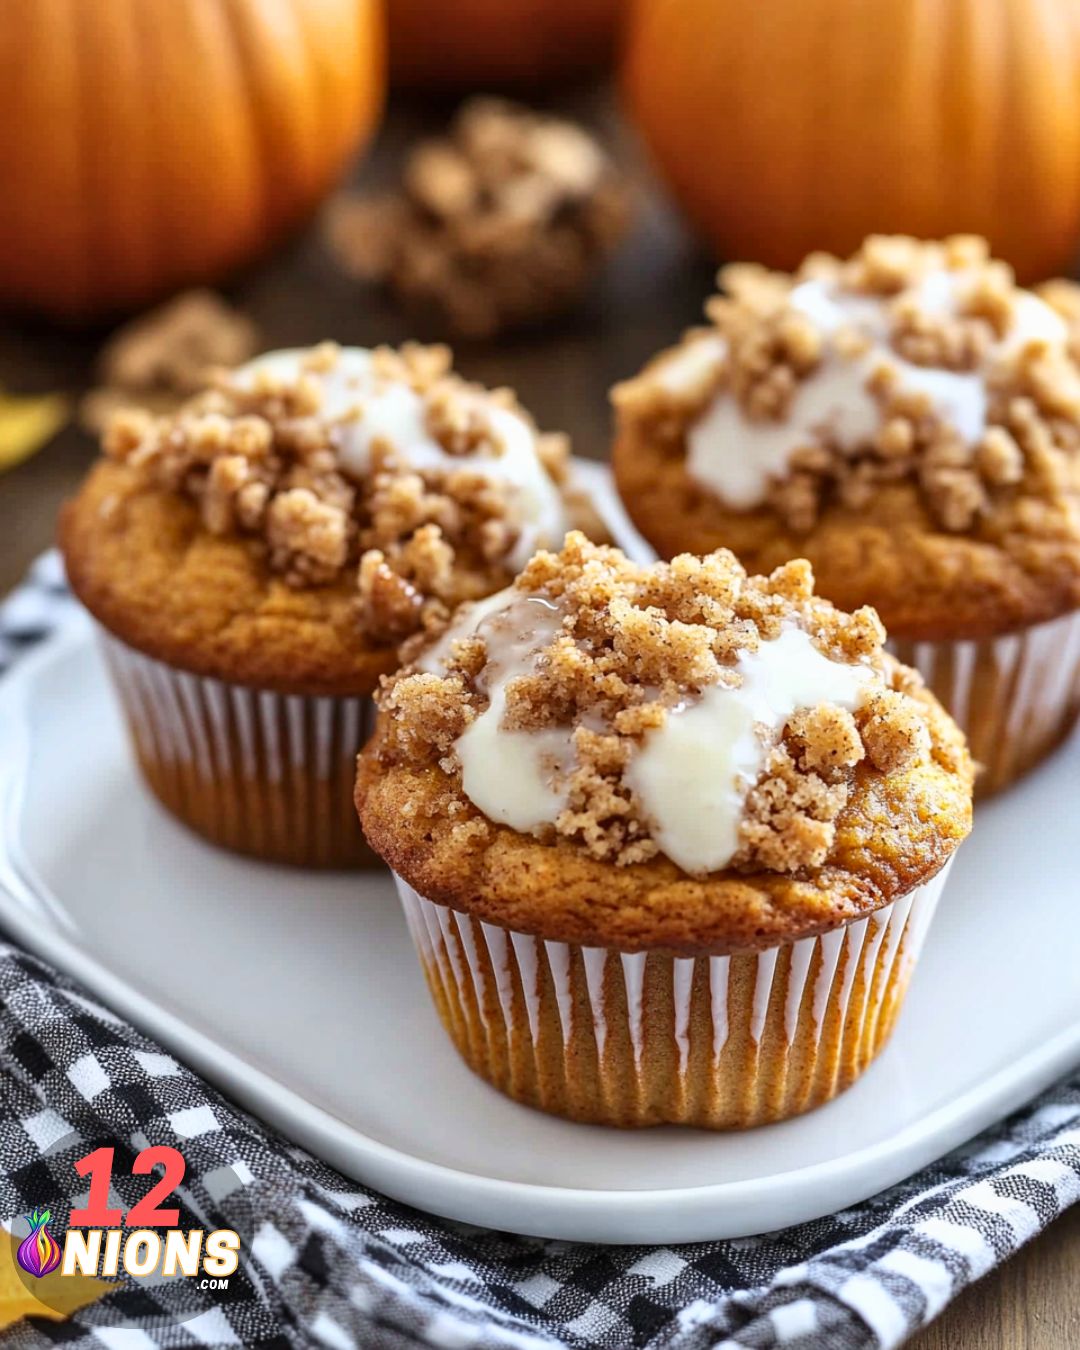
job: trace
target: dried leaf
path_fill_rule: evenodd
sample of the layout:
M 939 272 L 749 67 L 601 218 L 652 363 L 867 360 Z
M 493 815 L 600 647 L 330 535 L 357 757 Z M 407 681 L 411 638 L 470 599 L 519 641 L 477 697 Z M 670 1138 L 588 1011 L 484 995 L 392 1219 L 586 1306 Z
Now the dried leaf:
M 0 391 L 0 471 L 10 468 L 28 458 L 50 441 L 68 419 L 68 401 L 61 393 L 33 396 L 9 395 Z
M 17 1266 L 14 1254 L 18 1239 L 0 1231 L 0 1328 L 5 1328 L 25 1317 L 40 1317 L 58 1321 L 66 1320 L 72 1313 L 104 1296 L 114 1286 L 92 1277 L 77 1275 L 62 1276 L 56 1271 L 34 1282 L 31 1290 L 28 1277 L 22 1275 Z

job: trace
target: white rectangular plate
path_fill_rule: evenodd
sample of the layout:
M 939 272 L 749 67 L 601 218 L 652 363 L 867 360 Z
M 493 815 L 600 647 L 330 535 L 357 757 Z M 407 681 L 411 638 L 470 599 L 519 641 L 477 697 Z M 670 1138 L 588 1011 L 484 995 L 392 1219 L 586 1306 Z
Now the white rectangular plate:
M 80 622 L 19 665 L 0 685 L 0 922 L 28 947 L 65 970 L 252 1111 L 348 1174 L 421 1208 L 482 1225 L 573 1240 L 669 1242 L 747 1235 L 802 1221 L 856 1202 L 919 1168 L 1018 1105 L 1080 1062 L 1080 898 L 1074 842 L 1080 756 L 1078 738 L 1009 795 L 980 809 L 975 835 L 958 856 L 893 1042 L 855 1087 L 824 1109 L 782 1124 L 728 1136 L 674 1128 L 624 1132 L 572 1124 L 514 1104 L 469 1074 L 438 1025 L 387 875 L 309 875 L 234 858 L 201 843 L 161 811 L 136 776 L 88 622 Z

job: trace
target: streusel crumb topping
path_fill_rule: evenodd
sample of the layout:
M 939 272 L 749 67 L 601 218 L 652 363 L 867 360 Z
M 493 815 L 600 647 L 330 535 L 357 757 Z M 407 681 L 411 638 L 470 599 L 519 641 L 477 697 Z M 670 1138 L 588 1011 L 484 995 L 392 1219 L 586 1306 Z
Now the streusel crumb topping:
M 521 732 L 552 795 L 533 833 L 572 840 L 594 858 L 628 866 L 666 852 L 689 871 L 713 871 L 683 863 L 690 854 L 669 844 L 663 821 L 653 812 L 649 760 L 668 728 L 719 695 L 720 737 L 728 732 L 732 712 L 745 720 L 744 738 L 721 765 L 732 781 L 710 783 L 706 794 L 725 798 L 707 825 L 722 834 L 730 795 L 735 833 L 726 866 L 794 873 L 823 865 L 857 773 L 900 774 L 932 756 L 948 759 L 956 750 L 933 742 L 915 677 L 883 653 L 884 633 L 873 609 L 846 615 L 814 595 L 811 568 L 794 560 L 766 577 L 749 577 L 732 554 L 722 549 L 702 559 L 687 555 L 646 568 L 573 532 L 560 553 L 539 552 L 507 591 L 482 615 L 459 614 L 434 648 L 417 639 L 405 653 L 414 663 L 384 682 L 379 699 L 385 718 L 379 753 L 385 764 L 439 765 L 456 785 L 454 814 L 483 801 L 473 783 L 484 770 L 472 750 L 482 748 L 490 765 L 512 756 L 518 779 L 533 771 L 522 753 Z M 787 678 L 787 665 L 813 666 L 813 688 L 835 689 L 846 706 L 821 698 L 775 717 L 773 684 Z M 498 716 L 492 739 L 477 742 L 476 730 L 494 708 Z
M 278 353 L 216 377 L 213 386 L 167 417 L 129 410 L 114 417 L 104 438 L 105 453 L 135 470 L 149 484 L 185 495 L 197 504 L 203 526 L 214 535 L 246 535 L 263 551 L 268 567 L 294 587 L 325 586 L 355 572 L 359 629 L 375 644 L 392 644 L 445 618 L 457 603 L 504 587 L 537 543 L 558 544 L 564 532 L 562 488 L 569 452 L 564 436 L 540 434 L 509 390 L 486 391 L 452 374 L 448 349 L 412 345 L 367 353 L 326 344 L 304 353 Z
M 849 260 L 814 254 L 791 277 L 750 265 L 729 265 L 719 275 L 724 292 L 706 306 L 713 327 L 690 332 L 682 345 L 615 390 L 614 399 L 623 424 L 638 426 L 673 455 L 686 455 L 689 474 L 737 510 L 769 505 L 796 532 L 809 532 L 832 500 L 859 510 L 885 485 L 913 480 L 935 525 L 946 532 L 968 533 L 994 515 L 1009 513 L 1010 527 L 1037 531 L 1039 519 L 1059 511 L 1075 487 L 1080 446 L 1080 291 L 1068 282 L 1054 282 L 1037 294 L 1017 288 L 1010 267 L 989 257 L 985 241 L 966 235 L 931 244 L 904 237 L 874 236 Z

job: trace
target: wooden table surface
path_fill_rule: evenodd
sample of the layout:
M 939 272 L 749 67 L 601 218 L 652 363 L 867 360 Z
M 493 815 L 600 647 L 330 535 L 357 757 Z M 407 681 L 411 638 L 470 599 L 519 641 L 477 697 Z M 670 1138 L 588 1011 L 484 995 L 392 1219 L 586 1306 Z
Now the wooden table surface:
M 587 92 L 561 96 L 560 107 L 598 126 L 641 183 L 639 220 L 631 239 L 605 271 L 577 313 L 538 332 L 495 343 L 457 345 L 457 364 L 464 374 L 488 384 L 514 386 L 543 428 L 570 431 L 578 453 L 603 459 L 610 431 L 605 390 L 699 318 L 714 272 L 649 181 L 606 96 Z M 1009 1263 L 961 1296 L 935 1324 L 909 1343 L 918 1350 L 1080 1350 L 1080 1207 L 1076 1208 Z M 326 338 L 362 346 L 441 334 L 420 332 L 388 300 L 339 276 L 313 228 L 275 259 L 234 282 L 226 293 L 259 322 L 267 348 L 304 345 Z M 15 584 L 33 557 L 51 542 L 57 506 L 76 485 L 96 451 L 90 439 L 70 426 L 44 452 L 0 477 L 0 596 Z M 21 392 L 82 389 L 92 382 L 94 356 L 107 332 L 59 333 L 31 323 L 0 325 L 0 388 Z M 391 110 L 375 151 L 356 176 L 364 187 L 389 179 L 410 139 L 444 119 L 446 109 L 398 104 Z

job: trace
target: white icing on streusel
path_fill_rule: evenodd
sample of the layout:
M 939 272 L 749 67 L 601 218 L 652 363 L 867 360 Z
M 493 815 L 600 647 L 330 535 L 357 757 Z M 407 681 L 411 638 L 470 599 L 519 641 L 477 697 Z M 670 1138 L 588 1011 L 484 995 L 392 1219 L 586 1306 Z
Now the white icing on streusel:
M 457 740 L 455 748 L 462 770 L 462 785 L 465 795 L 489 818 L 523 832 L 532 832 L 554 822 L 566 804 L 566 780 L 574 759 L 571 728 L 555 728 L 533 731 L 509 730 L 501 726 L 506 706 L 506 687 L 511 680 L 532 670 L 538 654 L 548 645 L 562 622 L 558 608 L 538 596 L 523 596 L 512 588 L 469 606 L 423 663 L 421 668 L 438 669 L 454 641 L 478 633 L 484 637 L 488 654 L 483 683 L 489 698 L 488 706 Z
M 378 371 L 371 352 L 363 348 L 343 347 L 334 363 L 325 369 L 311 370 L 308 349 L 290 349 L 268 353 L 240 368 L 233 379 L 240 388 L 252 387 L 261 374 L 281 381 L 295 381 L 302 375 L 319 382 L 323 400 L 319 410 L 320 419 L 334 425 L 332 437 L 341 473 L 359 481 L 371 472 L 373 448 L 378 442 L 390 448 L 401 465 L 418 471 L 454 471 L 469 470 L 516 494 L 524 525 L 508 564 L 519 569 L 538 547 L 559 545 L 568 527 L 561 494 L 537 454 L 535 432 L 519 414 L 498 405 L 482 390 L 462 392 L 477 416 L 487 422 L 499 453 L 450 454 L 427 430 L 424 397 L 401 379 L 390 379 Z
M 731 669 L 737 680 L 713 684 L 670 709 L 662 726 L 646 734 L 623 775 L 660 850 L 688 873 L 703 874 L 724 868 L 736 853 L 747 794 L 760 775 L 789 718 L 799 710 L 829 704 L 852 712 L 871 687 L 881 687 L 881 675 L 866 666 L 835 661 L 818 650 L 805 630 L 791 626 L 753 651 L 742 651 Z M 567 805 L 567 781 L 577 763 L 573 725 L 525 731 L 502 727 L 509 682 L 534 670 L 538 657 L 562 625 L 560 608 L 540 596 L 524 596 L 513 587 L 462 609 L 450 628 L 416 665 L 418 669 L 442 674 L 454 643 L 478 634 L 486 640 L 487 660 L 480 679 L 489 704 L 454 743 L 465 796 L 489 818 L 523 832 L 536 832 L 554 824 Z
M 868 295 L 842 289 L 834 280 L 814 278 L 795 286 L 787 298 L 787 306 L 810 321 L 824 339 L 824 352 L 819 367 L 800 381 L 784 419 L 752 419 L 728 390 L 723 388 L 687 432 L 688 474 L 735 509 L 751 509 L 765 502 L 771 484 L 787 473 L 794 454 L 825 439 L 849 455 L 873 440 L 883 424 L 883 411 L 868 385 L 884 369 L 895 372 L 898 392 L 926 395 L 931 414 L 953 428 L 965 444 L 973 447 L 987 431 L 987 377 L 994 367 L 1032 342 L 1065 343 L 1069 335 L 1064 321 L 1049 305 L 1031 292 L 1017 292 L 1007 332 L 988 347 L 985 357 L 973 370 L 956 371 L 909 362 L 889 344 L 891 296 Z M 970 268 L 931 270 L 904 295 L 929 316 L 957 315 L 978 279 Z M 666 389 L 711 355 L 700 339 L 687 345 L 683 363 L 661 368 L 657 380 Z M 839 332 L 860 334 L 869 340 L 865 350 L 852 354 L 838 350 L 835 338 Z
M 627 776 L 662 851 L 688 873 L 706 873 L 725 867 L 739 847 L 739 829 L 747 792 L 763 770 L 769 748 L 777 741 L 789 717 L 800 709 L 828 703 L 853 712 L 868 684 L 878 678 L 869 668 L 832 661 L 816 649 L 805 631 L 792 627 L 773 640 L 762 643 L 756 652 L 742 652 L 734 668 L 742 680 L 738 687 L 713 685 L 669 713 L 663 727 L 647 734 L 642 748 L 631 761 Z

